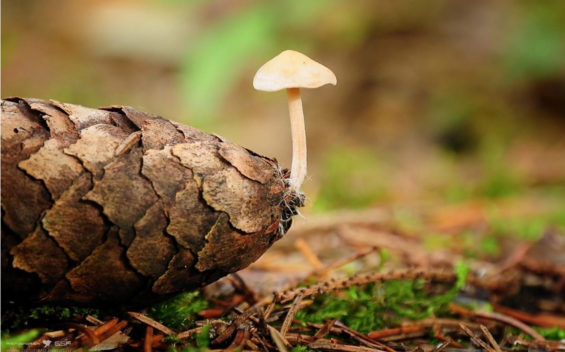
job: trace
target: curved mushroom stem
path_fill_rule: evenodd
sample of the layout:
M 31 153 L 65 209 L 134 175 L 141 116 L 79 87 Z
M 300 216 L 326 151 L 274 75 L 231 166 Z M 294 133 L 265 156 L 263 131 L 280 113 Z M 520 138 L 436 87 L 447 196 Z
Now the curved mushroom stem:
M 291 190 L 298 192 L 305 178 L 307 170 L 307 156 L 306 137 L 303 111 L 301 97 L 300 88 L 287 88 L 287 94 L 291 124 L 292 144 L 293 152 L 290 179 L 289 183 Z

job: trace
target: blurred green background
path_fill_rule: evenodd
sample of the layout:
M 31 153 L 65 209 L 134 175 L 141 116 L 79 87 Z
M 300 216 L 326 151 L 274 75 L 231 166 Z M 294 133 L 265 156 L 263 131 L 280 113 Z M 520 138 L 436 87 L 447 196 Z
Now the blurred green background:
M 539 233 L 546 224 L 565 227 L 565 1 L 428 1 L 424 2 L 376 0 L 341 1 L 331 0 L 289 0 L 283 1 L 227 0 L 209 1 L 165 0 L 3 0 L 2 5 L 2 95 L 44 98 L 94 107 L 115 104 L 127 105 L 222 135 L 261 154 L 275 157 L 286 167 L 290 166 L 291 144 L 285 92 L 267 93 L 253 90 L 252 77 L 261 65 L 285 49 L 296 49 L 335 71 L 339 84 L 303 93 L 309 149 L 309 178 L 303 187 L 309 198 L 305 214 L 343 208 L 383 207 L 409 225 L 411 216 L 406 207 L 418 208 L 460 206 L 480 203 L 487 216 L 495 216 L 510 203 L 518 215 L 499 226 L 511 227 L 527 218 L 529 231 Z

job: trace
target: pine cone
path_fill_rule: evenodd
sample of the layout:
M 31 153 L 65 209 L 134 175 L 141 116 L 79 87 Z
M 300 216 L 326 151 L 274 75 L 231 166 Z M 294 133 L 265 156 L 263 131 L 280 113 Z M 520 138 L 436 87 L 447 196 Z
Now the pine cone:
M 146 304 L 170 294 L 203 286 L 250 265 L 287 231 L 297 207 L 302 205 L 303 199 L 288 190 L 284 172 L 274 160 L 257 154 L 217 136 L 124 106 L 95 109 L 52 101 L 10 98 L 2 101 L 2 299 L 19 302 L 78 304 Z

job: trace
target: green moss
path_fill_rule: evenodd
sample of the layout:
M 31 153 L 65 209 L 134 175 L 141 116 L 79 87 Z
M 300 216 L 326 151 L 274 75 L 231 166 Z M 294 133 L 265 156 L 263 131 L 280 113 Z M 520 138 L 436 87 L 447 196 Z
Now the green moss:
M 207 324 L 202 327 L 202 328 L 201 332 L 196 336 L 196 343 L 198 347 L 205 348 L 209 346 L 210 344 L 210 333 L 211 325 Z
M 417 280 L 413 282 L 407 281 L 393 281 L 385 283 L 386 301 L 387 305 L 397 316 L 417 320 L 425 318 L 433 314 L 439 314 L 443 313 L 448 303 L 452 302 L 463 285 L 468 274 L 469 268 L 462 262 L 457 264 L 455 269 L 457 277 L 456 283 L 450 290 L 443 294 L 429 297 L 423 290 L 425 282 L 422 280 Z
M 352 287 L 340 295 L 326 294 L 316 297 L 314 304 L 298 312 L 296 318 L 304 322 L 323 323 L 327 320 L 338 318 L 347 326 L 364 334 L 376 330 L 381 329 L 390 324 L 398 323 L 399 318 L 422 319 L 433 314 L 440 316 L 447 312 L 447 304 L 452 301 L 464 284 L 469 270 L 465 264 L 461 263 L 456 266 L 457 281 L 453 287 L 444 293 L 430 297 L 424 290 L 425 280 L 405 281 L 390 281 L 379 285 L 375 284 L 369 284 L 364 287 Z
M 535 330 L 546 339 L 548 340 L 559 341 L 565 340 L 565 330 L 556 327 L 552 328 L 544 328 L 534 327 Z
M 162 340 L 162 342 L 170 342 L 174 344 L 181 342 L 181 339 L 173 335 L 171 335 L 164 337 Z
M 166 301 L 151 307 L 147 315 L 172 329 L 186 329 L 192 327 L 195 314 L 207 308 L 209 304 L 201 295 L 199 291 L 182 293 Z
M 18 350 L 23 348 L 25 344 L 31 342 L 40 335 L 40 330 L 31 330 L 17 335 L 12 336 L 8 336 L 7 334 L 2 333 L 1 344 L 1 351 L 14 350 L 18 349 Z
M 291 349 L 292 352 L 314 352 L 314 351 L 307 348 L 307 346 L 303 345 L 298 345 Z
M 99 310 L 94 308 L 80 307 L 43 306 L 33 307 L 21 306 L 13 309 L 13 312 L 6 321 L 2 321 L 2 328 L 3 330 L 7 328 L 16 330 L 25 329 L 28 325 L 32 325 L 34 321 L 45 320 L 62 320 L 74 317 L 90 315 L 96 317 L 98 316 Z
M 190 337 L 193 343 L 185 346 L 180 352 L 204 352 L 208 351 L 208 347 L 210 344 L 210 335 L 211 325 L 207 324 L 202 327 L 201 332 Z M 174 352 L 180 351 L 173 345 L 169 351 Z

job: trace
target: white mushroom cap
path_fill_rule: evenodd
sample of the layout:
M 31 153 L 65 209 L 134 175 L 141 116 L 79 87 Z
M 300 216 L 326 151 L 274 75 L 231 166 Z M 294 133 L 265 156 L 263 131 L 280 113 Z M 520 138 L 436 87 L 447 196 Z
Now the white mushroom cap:
M 291 88 L 316 88 L 328 84 L 336 85 L 337 81 L 335 74 L 329 69 L 313 60 L 301 53 L 291 50 L 286 50 L 262 66 L 257 72 L 253 81 L 254 88 L 261 91 L 276 91 Z

